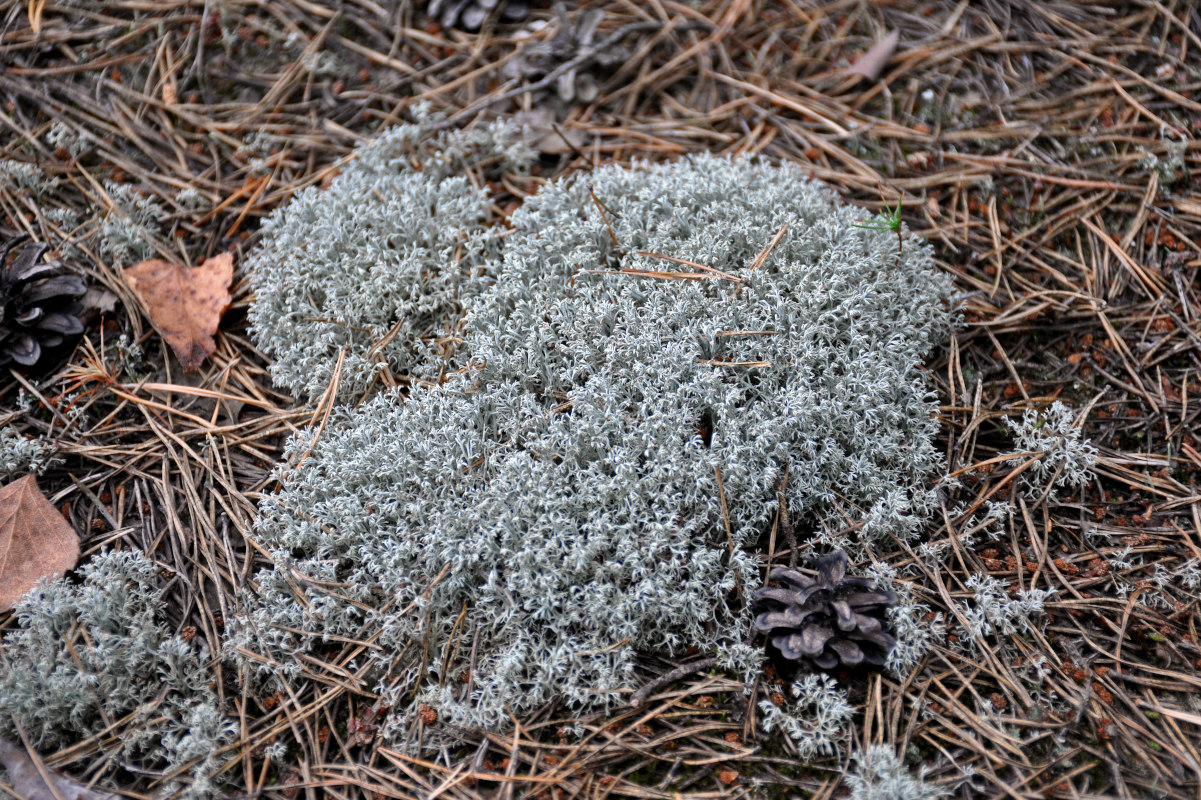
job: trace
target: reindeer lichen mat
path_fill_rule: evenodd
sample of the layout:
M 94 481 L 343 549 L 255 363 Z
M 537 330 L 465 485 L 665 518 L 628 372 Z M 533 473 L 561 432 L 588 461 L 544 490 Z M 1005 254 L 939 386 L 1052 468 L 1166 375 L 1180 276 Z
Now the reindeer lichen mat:
M 762 582 L 757 545 L 767 542 L 781 484 L 801 535 L 835 541 L 851 520 L 861 544 L 914 536 L 933 501 L 928 486 L 942 462 L 933 445 L 935 401 L 919 365 L 951 330 L 950 284 L 933 266 L 929 250 L 916 241 L 854 226 L 868 216 L 788 166 L 707 156 L 660 166 L 608 167 L 548 185 L 514 214 L 497 263 L 471 273 L 462 344 L 437 388 L 415 388 L 407 398 L 385 393 L 336 413 L 319 435 L 296 436 L 279 473 L 284 489 L 263 500 L 256 535 L 276 564 L 258 575 L 244 615 L 231 624 L 230 646 L 249 676 L 268 682 L 301 678 L 303 654 L 329 643 L 367 643 L 346 667 L 392 711 L 387 735 L 401 739 L 423 703 L 452 725 L 501 727 L 550 701 L 591 709 L 622 702 L 637 685 L 633 669 L 636 652 L 723 654 L 730 667 L 749 663 L 750 595 Z

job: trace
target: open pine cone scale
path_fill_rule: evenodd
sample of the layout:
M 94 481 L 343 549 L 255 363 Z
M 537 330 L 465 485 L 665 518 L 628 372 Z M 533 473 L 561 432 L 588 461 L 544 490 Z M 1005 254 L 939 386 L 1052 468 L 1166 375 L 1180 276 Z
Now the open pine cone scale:
M 10 252 L 27 237 L 17 237 L 0 246 L 0 368 L 12 362 L 25 367 L 34 366 L 42 359 L 44 352 L 62 345 L 68 337 L 83 333 L 84 326 L 77 316 L 81 307 L 75 300 L 87 292 L 83 282 L 77 275 L 65 274 L 62 264 L 56 261 L 41 262 L 42 256 L 49 247 L 43 243 L 28 243 L 21 249 L 11 263 L 7 263 Z
M 838 665 L 855 666 L 860 664 L 883 665 L 896 640 L 884 629 L 881 616 L 887 608 L 896 604 L 898 599 L 894 591 L 878 589 L 871 579 L 846 576 L 846 555 L 840 551 L 817 560 L 815 577 L 793 569 L 777 568 L 771 572 L 770 579 L 785 585 L 779 588 L 762 588 L 755 593 L 756 604 L 763 610 L 754 621 L 755 630 L 767 634 L 770 642 L 786 660 L 808 662 L 822 669 L 830 669 Z
M 437 20 L 444 28 L 459 27 L 469 31 L 478 31 L 490 14 L 495 13 L 501 22 L 515 22 L 524 19 L 529 10 L 529 4 L 523 0 L 429 0 L 426 7 L 426 12 L 430 19 Z

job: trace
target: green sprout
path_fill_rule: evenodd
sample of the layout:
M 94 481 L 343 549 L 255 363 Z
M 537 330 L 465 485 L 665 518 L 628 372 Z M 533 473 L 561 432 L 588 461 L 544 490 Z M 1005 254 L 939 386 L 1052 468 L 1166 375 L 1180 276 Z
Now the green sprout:
M 901 201 L 898 199 L 895 209 L 890 209 L 886 204 L 878 218 L 862 223 L 855 223 L 854 227 L 871 230 L 886 231 L 891 231 L 897 234 L 899 246 L 899 252 L 903 252 L 903 241 L 901 231 Z

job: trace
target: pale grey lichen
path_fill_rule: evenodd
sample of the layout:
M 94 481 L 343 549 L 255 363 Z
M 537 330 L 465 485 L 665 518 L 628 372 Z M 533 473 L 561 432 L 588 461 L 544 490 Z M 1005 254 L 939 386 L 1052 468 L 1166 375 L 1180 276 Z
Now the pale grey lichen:
M 747 692 L 757 676 L 761 674 L 767 656 L 763 646 L 754 646 L 744 643 L 722 643 L 716 647 L 715 654 L 717 661 L 717 667 L 725 671 L 740 676 L 747 686 Z
M 47 136 L 48 143 L 54 147 L 63 149 L 73 158 L 77 158 L 89 151 L 92 147 L 87 138 L 60 121 L 52 124 Z
M 893 590 L 898 595 L 898 603 L 887 611 L 889 626 L 897 642 L 888 655 L 885 668 L 897 678 L 904 681 L 935 646 L 945 641 L 946 629 L 942 613 L 933 611 L 927 604 L 918 601 L 914 596 L 914 586 L 910 581 L 898 580 L 898 570 L 886 562 L 876 561 L 866 571 L 866 576 L 876 581 L 880 587 Z
M 218 697 L 211 687 L 213 676 L 192 645 L 171 634 L 158 616 L 163 601 L 155 564 L 136 552 L 107 552 L 96 555 L 76 572 L 83 580 L 77 585 L 66 579 L 43 584 L 26 595 L 16 607 L 16 627 L 0 639 L 0 734 L 15 736 L 14 718 L 36 746 L 53 747 L 74 744 L 122 720 L 122 748 L 126 757 L 146 769 L 188 770 L 190 796 L 201 797 L 211 793 L 210 777 L 223 762 L 218 750 L 233 739 L 238 726 L 220 712 Z
M 19 433 L 13 426 L 0 428 L 0 482 L 7 481 L 29 472 L 41 473 L 50 464 L 53 446 L 43 437 L 27 438 Z
M 128 265 L 150 257 L 155 251 L 154 239 L 161 234 L 161 221 L 166 214 L 165 208 L 155 200 L 136 191 L 132 187 L 120 184 L 106 183 L 105 189 L 113 205 L 102 222 L 100 234 L 101 240 L 100 247 L 102 255 L 114 262 Z
M 46 219 L 53 224 L 66 229 L 73 229 L 79 226 L 79 213 L 73 209 L 65 208 L 49 208 L 44 211 Z
M 1140 148 L 1144 155 L 1140 162 L 1140 166 L 1148 172 L 1156 173 L 1162 186 L 1169 187 L 1188 176 L 1187 159 L 1188 140 L 1172 140 L 1164 138 L 1163 142 L 1165 146 L 1162 156 L 1153 151 Z
M 844 778 L 851 790 L 851 800 L 937 800 L 951 795 L 950 790 L 926 781 L 926 769 L 922 769 L 916 777 L 907 769 L 889 745 L 871 745 L 866 750 L 855 755 L 856 768 L 847 773 Z
M 973 592 L 972 602 L 956 602 L 957 616 L 960 621 L 958 632 L 960 641 L 976 650 L 984 646 L 984 639 L 989 637 L 1006 638 L 1033 628 L 1037 617 L 1043 613 L 1046 599 L 1055 593 L 1055 589 L 1023 589 L 1010 593 L 1007 586 L 993 577 L 975 573 L 967 579 L 965 586 Z
M 421 123 L 396 127 L 364 146 L 325 191 L 315 187 L 299 192 L 288 205 L 272 214 L 263 224 L 261 243 L 248 260 L 247 269 L 257 298 L 250 311 L 253 335 L 274 362 L 270 371 L 276 383 L 305 398 L 319 397 L 330 383 L 343 350 L 339 397 L 344 400 L 361 396 L 385 367 L 395 374 L 436 379 L 452 350 L 466 300 L 497 256 L 500 236 L 491 223 L 489 191 L 472 183 L 465 170 L 494 164 L 510 170 L 523 169 L 533 154 L 518 142 L 517 129 L 504 121 L 424 138 Z
M 282 491 L 263 500 L 255 535 L 275 564 L 258 575 L 244 615 L 229 622 L 229 653 L 249 675 L 274 683 L 298 675 L 299 655 L 327 640 L 371 640 L 357 668 L 402 721 L 425 701 L 449 724 L 496 728 L 555 699 L 577 707 L 616 703 L 634 686 L 634 655 L 638 650 L 732 652 L 748 633 L 748 596 L 761 580 L 757 560 L 746 548 L 770 526 L 785 465 L 788 503 L 795 520 L 815 532 L 832 532 L 856 518 L 862 542 L 913 537 L 935 498 L 924 483 L 943 463 L 933 444 L 936 406 L 920 368 L 922 358 L 949 333 L 948 285 L 921 244 L 853 227 L 862 215 L 792 167 L 704 156 L 674 164 L 600 169 L 583 178 L 552 183 L 515 213 L 494 279 L 485 268 L 467 272 L 454 297 L 472 297 L 452 375 L 436 388 L 416 387 L 405 401 L 384 394 L 336 413 L 319 437 L 303 432 L 287 448 Z M 306 277 L 299 245 L 276 230 L 269 240 L 291 242 L 276 259 L 266 247 L 255 259 L 293 264 L 273 271 L 292 287 L 275 294 L 263 274 L 255 320 L 263 345 L 287 363 L 276 372 L 286 384 L 310 394 L 323 389 L 343 346 L 359 360 L 345 374 L 361 392 L 374 370 L 366 351 L 402 312 L 375 321 L 372 335 L 353 338 L 347 325 L 313 326 L 302 318 L 331 307 L 326 300 L 380 295 L 410 262 L 389 257 L 368 270 L 353 255 L 372 253 L 393 236 L 407 241 L 414 218 L 390 199 L 348 189 L 396 176 L 373 155 L 340 197 L 373 223 L 355 234 L 361 245 L 321 249 L 323 269 Z M 620 271 L 703 272 L 660 257 L 685 259 L 738 276 L 679 279 Z M 329 225 L 335 209 L 315 193 L 297 200 L 313 225 Z M 789 227 L 761 266 L 750 267 L 786 223 Z M 414 130 L 393 134 L 409 149 Z M 335 239 L 319 231 L 314 248 Z
M 189 185 L 179 190 L 176 194 L 174 200 L 180 207 L 188 211 L 196 211 L 207 207 L 211 205 L 210 199 L 193 186 Z
M 801 675 L 790 687 L 791 700 L 782 708 L 770 700 L 762 700 L 758 705 L 761 715 L 761 727 L 766 732 L 782 731 L 793 741 L 801 758 L 807 761 L 819 756 L 837 754 L 849 734 L 849 724 L 855 710 L 848 701 L 845 691 L 841 689 L 835 679 L 823 673 Z
M 40 196 L 54 187 L 57 183 L 55 179 L 46 175 L 40 166 L 34 163 L 14 160 L 0 160 L 0 187 L 16 192 L 28 192 L 36 196 Z
M 1066 486 L 1079 487 L 1091 480 L 1098 455 L 1097 448 L 1083 439 L 1072 410 L 1060 401 L 1055 401 L 1051 406 L 1041 411 L 1030 409 L 1025 411 L 1021 420 L 1012 421 L 1015 449 L 1011 454 L 1026 452 L 1037 453 L 1036 460 L 1028 469 L 1021 484 L 1028 495 L 1036 497 L 1046 492 L 1053 498 L 1055 488 Z

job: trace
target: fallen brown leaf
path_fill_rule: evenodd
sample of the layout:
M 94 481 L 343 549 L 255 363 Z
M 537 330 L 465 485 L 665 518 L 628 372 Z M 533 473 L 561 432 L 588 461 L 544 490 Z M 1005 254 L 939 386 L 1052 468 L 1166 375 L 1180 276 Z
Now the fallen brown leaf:
M 124 277 L 141 301 L 155 327 L 175 352 L 185 372 L 195 372 L 216 349 L 215 335 L 222 315 L 232 300 L 228 290 L 233 275 L 233 257 L 231 253 L 224 253 L 207 260 L 194 268 L 155 259 L 142 262 L 125 270 Z
M 33 475 L 29 474 L 0 488 L 0 613 L 12 610 L 19 599 L 45 577 L 61 577 L 65 571 L 75 566 L 80 552 L 77 534 L 40 491 Z
M 846 77 L 858 75 L 866 78 L 869 82 L 876 80 L 895 51 L 899 41 L 899 31 L 895 30 L 882 40 L 878 42 L 861 55 L 846 71 Z
M 16 796 L 30 800 L 115 800 L 115 796 L 107 793 L 97 792 L 74 780 L 45 768 L 39 768 L 23 749 L 0 737 L 0 762 L 6 769 L 8 780 Z

